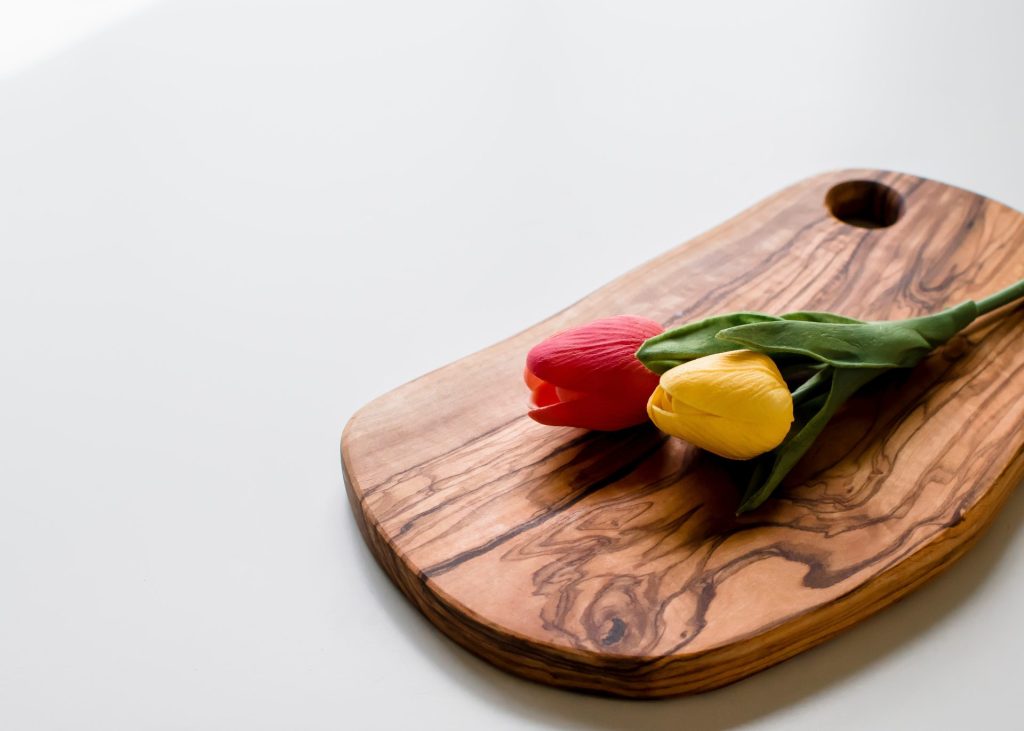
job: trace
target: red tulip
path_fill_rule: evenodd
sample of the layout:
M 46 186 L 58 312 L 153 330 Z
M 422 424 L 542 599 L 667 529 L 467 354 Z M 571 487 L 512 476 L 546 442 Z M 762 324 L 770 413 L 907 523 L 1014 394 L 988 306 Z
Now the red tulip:
M 646 318 L 622 315 L 598 320 L 557 333 L 532 348 L 527 357 L 525 380 L 532 393 L 529 416 L 540 423 L 552 426 L 571 426 L 595 430 L 612 431 L 640 424 L 648 420 L 646 409 L 648 399 L 659 384 L 659 376 L 645 368 L 634 355 L 644 341 L 663 332 L 661 325 Z

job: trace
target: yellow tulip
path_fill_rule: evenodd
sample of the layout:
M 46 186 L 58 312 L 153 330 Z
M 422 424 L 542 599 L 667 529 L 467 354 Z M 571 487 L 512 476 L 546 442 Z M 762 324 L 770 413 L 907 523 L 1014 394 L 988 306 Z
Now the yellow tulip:
M 702 357 L 679 365 L 661 375 L 659 385 L 648 401 L 648 415 L 659 429 L 718 455 L 734 460 L 746 460 L 773 449 L 783 441 L 793 420 L 793 404 L 790 392 L 773 360 L 765 354 L 744 350 L 739 350 Z

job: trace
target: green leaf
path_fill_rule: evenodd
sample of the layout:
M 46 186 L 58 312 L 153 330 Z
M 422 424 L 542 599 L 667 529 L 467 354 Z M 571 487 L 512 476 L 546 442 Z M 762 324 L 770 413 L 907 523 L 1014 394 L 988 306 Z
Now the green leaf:
M 708 318 L 673 329 L 647 340 L 637 352 L 636 356 L 648 369 L 660 374 L 683 362 L 708 355 L 739 349 L 738 346 L 716 339 L 716 335 L 722 330 L 739 325 L 780 320 L 779 317 L 750 312 L 738 312 Z
M 795 312 L 777 316 L 762 313 L 742 311 L 708 318 L 670 330 L 646 341 L 635 355 L 648 369 L 660 374 L 686 361 L 708 355 L 740 349 L 740 346 L 715 338 L 720 331 L 741 325 L 788 320 L 795 321 L 841 324 L 859 324 L 858 320 L 826 312 Z
M 787 320 L 825 323 L 840 324 L 861 324 L 863 321 L 832 313 L 825 312 L 799 311 L 798 312 L 788 313 L 781 316 L 782 319 Z
M 805 403 L 818 396 L 825 390 L 831 386 L 832 370 L 829 366 L 818 366 L 822 369 L 814 373 L 808 378 L 797 388 L 791 394 L 794 406 L 798 408 Z
M 740 325 L 718 332 L 718 338 L 734 345 L 770 354 L 787 353 L 806 356 L 838 368 L 849 369 L 909 367 L 915 364 L 933 348 L 932 344 L 916 330 L 894 322 L 862 323 L 853 324 L 799 321 L 778 321 Z
M 760 458 L 754 466 L 749 483 L 736 513 L 744 513 L 755 509 L 768 499 L 785 477 L 808 450 L 842 404 L 861 387 L 888 369 L 862 369 L 839 369 L 831 371 L 831 381 L 827 398 L 815 398 L 803 403 L 787 437 L 780 446 Z
M 977 317 L 977 304 L 969 301 L 950 309 L 924 317 L 889 322 L 865 322 L 829 312 L 798 311 L 778 316 L 755 312 L 737 312 L 711 317 L 670 330 L 646 341 L 635 355 L 648 369 L 660 374 L 686 361 L 705 356 L 744 348 L 760 351 L 776 357 L 787 356 L 805 357 L 839 368 L 888 368 L 913 366 L 933 349 L 947 341 Z
M 945 343 L 960 331 L 966 327 L 978 317 L 978 305 L 973 301 L 967 301 L 957 306 L 938 313 L 916 318 L 892 322 L 895 324 L 915 330 L 930 343 L 933 348 Z

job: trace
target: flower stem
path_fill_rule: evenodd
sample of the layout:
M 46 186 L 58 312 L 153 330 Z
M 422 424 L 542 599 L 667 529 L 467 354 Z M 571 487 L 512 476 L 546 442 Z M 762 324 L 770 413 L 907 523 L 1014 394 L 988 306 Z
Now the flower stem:
M 983 315 L 1021 298 L 1024 298 L 1024 279 L 992 295 L 977 302 L 977 310 L 978 316 Z

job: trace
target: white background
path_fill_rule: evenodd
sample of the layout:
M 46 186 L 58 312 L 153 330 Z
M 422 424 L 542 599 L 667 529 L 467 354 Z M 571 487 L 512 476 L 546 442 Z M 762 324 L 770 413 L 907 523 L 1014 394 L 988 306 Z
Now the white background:
M 0 727 L 7 729 L 701 729 L 1018 728 L 1023 707 L 1018 659 L 1024 651 L 1024 496 L 1015 495 L 977 548 L 941 578 L 835 641 L 737 685 L 702 696 L 654 703 L 613 701 L 544 688 L 505 675 L 451 645 L 411 608 L 373 564 L 350 518 L 339 470 L 338 441 L 343 424 L 359 405 L 413 377 L 515 333 L 631 268 L 802 177 L 843 166 L 884 167 L 950 181 L 1024 210 L 1024 6 L 1012 2 L 648 3 L 538 2 L 7 2 L 0 4 L 0 671 Z

